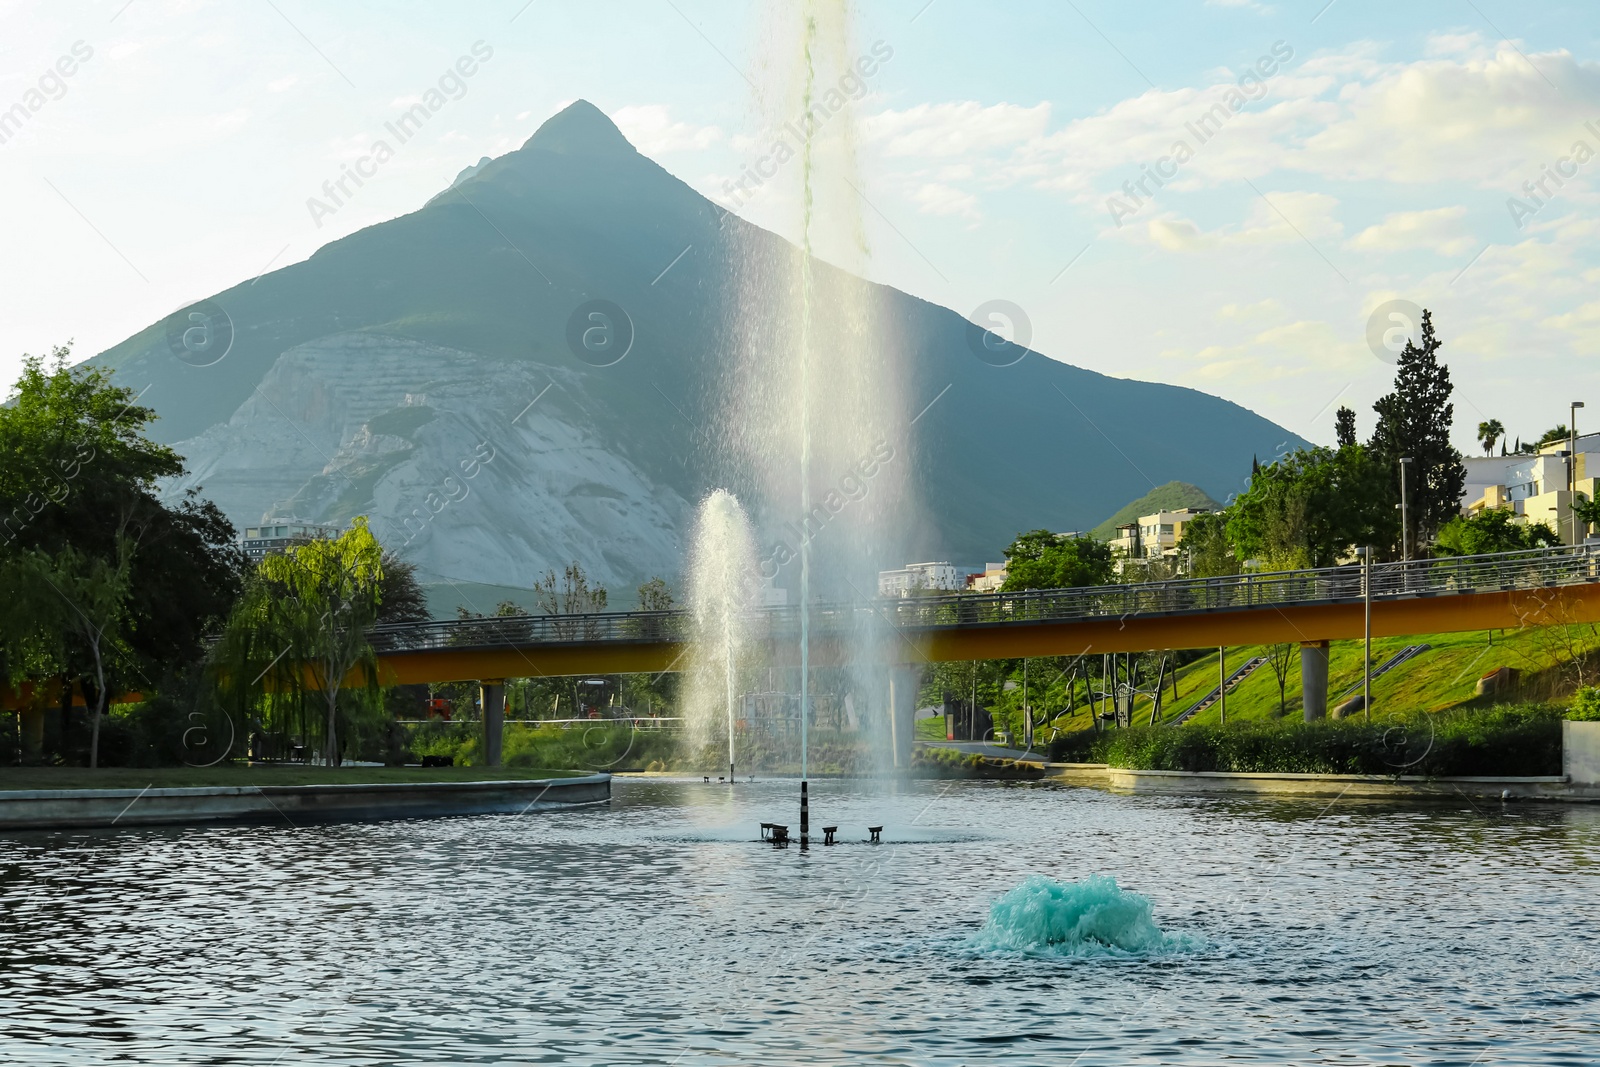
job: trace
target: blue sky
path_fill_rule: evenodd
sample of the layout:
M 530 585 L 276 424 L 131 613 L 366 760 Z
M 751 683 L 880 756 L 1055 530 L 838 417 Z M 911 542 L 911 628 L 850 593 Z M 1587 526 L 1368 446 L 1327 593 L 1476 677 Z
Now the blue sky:
M 1190 385 L 1233 399 L 1314 440 L 1330 441 L 1334 406 L 1356 407 L 1364 430 L 1393 370 L 1368 347 L 1371 314 L 1392 299 L 1432 307 L 1458 387 L 1458 445 L 1468 450 L 1479 419 L 1497 416 L 1516 434 L 1534 435 L 1565 418 L 1569 399 L 1600 401 L 1596 161 L 1573 160 L 1577 141 L 1600 153 L 1600 13 L 1577 4 L 1300 2 L 1044 3 L 884 2 L 857 5 L 854 49 L 892 48 L 854 111 L 867 255 L 838 254 L 876 279 L 966 314 L 990 299 L 1017 304 L 1044 354 L 1109 374 Z M 714 200 L 761 151 L 772 112 L 756 99 L 788 42 L 750 4 L 670 0 L 311 4 L 304 0 L 1 2 L 0 112 L 22 102 L 28 117 L 0 146 L 0 187 L 10 208 L 1 274 L 0 373 L 12 376 L 21 353 L 75 337 L 80 355 L 93 354 L 192 300 L 306 256 L 331 239 L 418 207 L 468 164 L 515 148 L 565 102 L 583 96 L 613 116 L 641 149 Z M 305 202 L 478 41 L 493 50 L 453 100 L 334 216 L 313 220 Z M 1181 166 L 1163 161 L 1188 127 L 1273 50 L 1286 54 Z M 738 203 L 739 214 L 793 237 L 799 222 L 793 190 L 774 181 Z M 1119 189 L 1158 164 L 1173 175 L 1135 205 Z M 1537 204 L 1521 185 L 1544 180 Z M 1509 198 L 1533 210 L 1513 221 Z M 1556 187 L 1544 167 L 1571 174 Z

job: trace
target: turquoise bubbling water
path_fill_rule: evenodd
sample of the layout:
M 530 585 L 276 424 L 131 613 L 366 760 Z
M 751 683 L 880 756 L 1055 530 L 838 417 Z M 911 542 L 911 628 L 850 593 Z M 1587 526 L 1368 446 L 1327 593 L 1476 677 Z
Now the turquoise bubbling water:
M 1096 875 L 1077 882 L 1065 883 L 1034 874 L 994 903 L 982 929 L 968 943 L 979 951 L 1006 951 L 1080 957 L 1111 956 L 1149 956 L 1200 948 L 1204 941 L 1191 935 L 1164 933 L 1153 919 L 1151 901 L 1142 895 L 1119 888 L 1114 877 Z

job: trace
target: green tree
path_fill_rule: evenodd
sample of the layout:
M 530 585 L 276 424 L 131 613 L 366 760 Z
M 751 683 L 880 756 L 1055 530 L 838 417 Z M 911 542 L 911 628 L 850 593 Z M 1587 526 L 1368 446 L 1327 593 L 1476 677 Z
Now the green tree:
M 1523 550 L 1559 544 L 1557 533 L 1544 523 L 1516 523 L 1514 514 L 1506 509 L 1484 509 L 1474 516 L 1457 516 L 1440 529 L 1434 548 L 1439 555 L 1454 557 Z
M 1571 507 L 1572 511 L 1584 528 L 1586 535 L 1588 530 L 1600 522 L 1600 500 L 1590 500 L 1584 493 L 1575 493 Z
M 57 653 L 59 660 L 86 659 L 93 673 L 93 693 L 86 693 L 91 727 L 89 768 L 98 769 L 101 727 L 114 674 L 108 668 L 107 659 L 120 644 L 128 617 L 130 546 L 126 539 L 119 541 L 115 561 L 107 561 L 66 546 L 52 556 L 36 550 L 28 553 L 24 581 L 42 584 L 55 594 L 53 598 L 36 590 L 32 606 L 39 624 L 60 635 L 64 646 Z
M 1203 578 L 1230 576 L 1240 573 L 1241 568 L 1228 533 L 1229 511 L 1225 510 L 1200 515 L 1186 523 L 1179 547 L 1188 577 Z
M 1400 459 L 1407 456 L 1414 461 L 1408 480 L 1407 516 L 1413 545 L 1429 543 L 1440 528 L 1458 514 L 1465 483 L 1465 470 L 1461 457 L 1450 441 L 1454 410 L 1450 399 L 1453 389 L 1448 367 L 1437 359 L 1442 344 L 1434 331 L 1430 311 L 1423 310 L 1420 345 L 1409 340 L 1399 358 L 1394 391 L 1374 403 L 1379 420 L 1370 446 L 1373 458 L 1388 475 L 1388 499 L 1394 503 L 1400 502 Z
M 1266 650 L 1268 662 L 1278 686 L 1280 695 L 1279 717 L 1287 715 L 1286 696 L 1286 686 L 1297 646 L 1292 643 L 1279 643 L 1267 646 Z
M 7 594 L 6 610 L 0 610 L 0 683 L 15 688 L 28 681 L 61 676 L 65 670 L 61 631 L 46 624 L 46 620 L 57 613 L 59 597 L 41 578 L 37 562 L 33 554 L 0 554 L 0 586 Z
M 574 560 L 565 567 L 559 579 L 553 570 L 548 571 L 544 577 L 536 582 L 534 587 L 539 606 L 547 615 L 571 615 L 603 612 L 607 607 L 608 593 L 604 587 L 591 585 L 581 564 Z
M 415 565 L 402 559 L 394 552 L 386 550 L 382 556 L 382 577 L 379 589 L 380 606 L 377 621 L 383 623 L 424 622 L 432 618 L 425 593 L 416 577 L 417 569 Z
M 1568 427 L 1564 424 L 1558 424 L 1548 430 L 1535 442 L 1529 448 L 1530 453 L 1537 453 L 1541 448 L 1569 440 L 1570 435 Z
M 1505 428 L 1499 419 L 1490 419 L 1479 423 L 1477 428 L 1478 440 L 1483 447 L 1485 456 L 1492 456 L 1495 445 L 1505 436 Z
M 1020 668 L 1020 661 L 984 660 L 980 661 L 957 661 L 936 663 L 926 672 L 917 702 L 919 706 L 941 705 L 946 697 L 962 701 L 975 701 L 976 707 L 994 710 L 998 709 L 1004 684 L 1013 667 Z M 1031 702 L 1039 704 L 1036 696 Z
M 202 657 L 204 635 L 227 615 L 241 587 L 245 566 L 230 524 L 213 505 L 190 493 L 170 503 L 162 500 L 160 483 L 185 472 L 180 456 L 144 435 L 155 412 L 138 404 L 134 392 L 114 384 L 110 370 L 68 364 L 71 350 L 63 345 L 46 357 L 26 356 L 11 398 L 0 407 L 0 568 L 15 576 L 49 574 L 53 566 L 93 587 L 109 574 L 126 587 L 112 662 L 101 662 L 108 686 L 132 685 L 144 690 Z M 11 683 L 50 678 L 96 690 L 100 671 L 74 620 L 45 606 L 19 637 L 3 643 Z M 52 634 L 40 628 L 46 623 L 59 628 Z
M 1395 519 L 1385 501 L 1383 472 L 1375 466 L 1367 449 L 1352 444 L 1336 451 L 1320 447 L 1296 451 L 1257 471 L 1248 488 L 1229 509 L 1226 530 L 1236 558 L 1254 559 L 1271 570 L 1334 566 L 1357 544 L 1371 544 L 1390 536 Z
M 1020 534 L 1006 550 L 1007 578 L 1000 590 L 1007 592 L 1034 589 L 1055 589 L 1107 584 L 1114 580 L 1115 574 L 1113 551 L 1110 545 L 1092 538 L 1061 535 L 1042 529 Z
M 545 614 L 566 617 L 589 615 L 604 612 L 608 602 L 608 592 L 603 586 L 591 586 L 581 563 L 574 561 L 565 566 L 560 578 L 550 569 L 543 578 L 536 581 L 534 589 L 538 605 Z M 565 618 L 554 625 L 556 635 L 568 639 L 580 637 L 592 638 L 598 634 L 598 627 L 591 622 Z
M 166 669 L 199 664 L 204 659 L 206 638 L 218 630 L 240 594 L 249 566 L 231 525 L 214 504 L 191 491 L 175 503 L 165 504 L 146 494 L 136 495 L 128 506 L 125 535 L 135 543 L 129 570 L 130 625 L 127 637 L 128 648 L 147 676 L 158 679 Z
M 668 585 L 661 577 L 653 577 L 639 586 L 637 590 L 639 609 L 643 611 L 665 611 L 673 608 L 674 598 Z
M 1336 413 L 1336 444 L 1339 449 L 1357 444 L 1356 414 L 1353 410 L 1346 406 L 1341 406 Z
M 330 767 L 340 762 L 338 701 L 352 673 L 358 677 L 370 699 L 378 693 L 377 660 L 366 633 L 381 612 L 382 548 L 360 516 L 339 538 L 317 539 L 262 560 L 254 579 L 230 620 L 216 653 L 224 687 L 250 700 L 262 686 L 304 696 L 307 690 L 318 692 L 323 703 L 323 752 Z

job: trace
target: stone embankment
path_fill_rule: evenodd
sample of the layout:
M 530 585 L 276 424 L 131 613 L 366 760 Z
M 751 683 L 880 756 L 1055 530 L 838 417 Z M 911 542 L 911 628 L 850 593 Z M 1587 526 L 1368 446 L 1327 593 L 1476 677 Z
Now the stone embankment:
M 312 823 L 500 813 L 513 814 L 602 803 L 610 799 L 610 774 L 539 780 L 197 787 L 132 789 L 0 790 L 0 830 L 47 829 L 216 823 Z

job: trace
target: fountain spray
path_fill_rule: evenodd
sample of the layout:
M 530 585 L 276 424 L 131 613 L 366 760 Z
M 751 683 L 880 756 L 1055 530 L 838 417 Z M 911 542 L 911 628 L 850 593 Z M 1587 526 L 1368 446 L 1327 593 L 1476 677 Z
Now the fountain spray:
M 699 507 L 694 525 L 687 577 L 687 595 L 691 617 L 685 709 L 691 741 L 698 747 L 714 741 L 719 727 L 725 724 L 727 735 L 728 780 L 732 785 L 736 766 L 736 708 L 738 696 L 738 675 L 748 644 L 748 611 L 753 575 L 758 572 L 754 536 L 738 498 L 723 488 L 710 493 Z
M 813 279 L 813 256 L 811 227 L 813 204 L 812 170 L 813 166 L 813 139 L 811 122 L 807 121 L 802 150 L 802 226 L 800 358 L 800 504 L 802 517 L 810 514 L 811 433 L 808 373 Z M 800 841 L 802 851 L 809 847 L 808 762 L 809 674 L 810 538 L 802 539 L 799 551 L 800 646 L 800 709 L 801 764 Z M 816 35 L 816 19 L 809 16 L 805 18 L 803 111 L 810 116 L 815 80 L 814 46 Z
M 726 395 L 718 421 L 740 484 L 748 484 L 772 550 L 763 562 L 763 579 L 787 587 L 800 642 L 782 659 L 799 671 L 799 690 L 790 689 L 799 718 L 798 745 L 785 758 L 797 761 L 802 785 L 801 842 L 809 844 L 809 746 L 817 680 L 811 674 L 824 652 L 810 643 L 822 624 L 814 599 L 857 589 L 900 553 L 897 543 L 918 524 L 906 512 L 909 444 L 904 393 L 909 377 L 905 340 L 886 333 L 878 314 L 879 295 L 861 277 L 870 258 L 861 199 L 854 111 L 867 71 L 890 60 L 894 51 L 885 41 L 857 50 L 852 39 L 852 0 L 804 0 L 797 4 L 763 5 L 765 34 L 756 99 L 762 114 L 761 136 L 780 148 L 786 164 L 772 179 L 797 207 L 790 244 L 746 227 L 735 227 L 737 301 L 728 322 L 733 351 L 722 376 Z M 856 709 L 875 707 L 886 682 L 883 650 L 893 635 L 854 615 L 841 618 L 842 632 L 829 634 L 829 667 Z M 880 733 L 880 716 L 862 714 L 844 729 Z
M 728 740 L 728 782 L 730 787 L 734 784 L 735 768 L 735 727 L 736 655 L 738 647 L 734 634 L 735 616 L 732 611 L 724 611 L 722 615 L 722 643 Z

